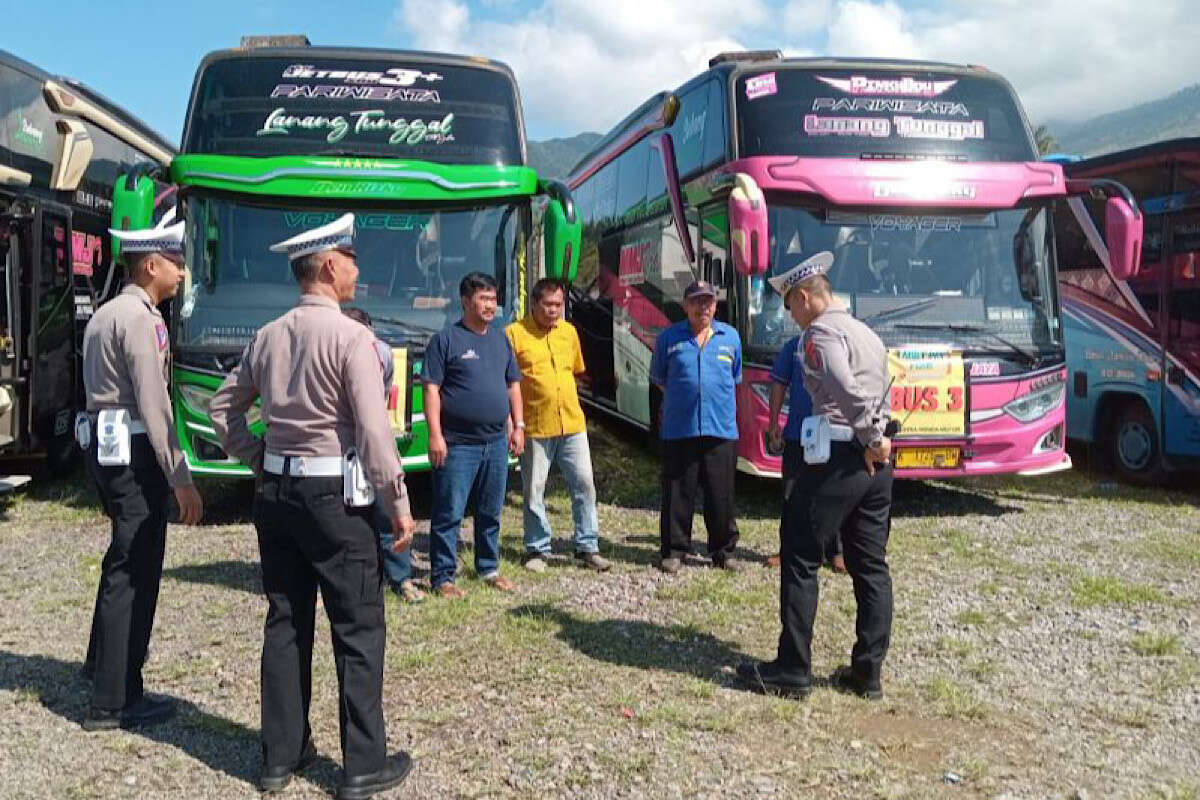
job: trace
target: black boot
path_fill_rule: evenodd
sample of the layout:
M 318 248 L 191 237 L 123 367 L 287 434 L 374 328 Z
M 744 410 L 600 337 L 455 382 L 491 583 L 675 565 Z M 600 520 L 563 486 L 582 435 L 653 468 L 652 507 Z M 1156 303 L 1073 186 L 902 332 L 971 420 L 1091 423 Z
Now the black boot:
M 316 760 L 317 754 L 310 740 L 302 751 L 300 758 L 293 766 L 280 766 L 264 767 L 260 779 L 260 787 L 263 792 L 270 793 L 281 791 L 289 785 L 293 774 L 301 772 L 311 765 Z
M 371 796 L 378 792 L 393 788 L 403 782 L 412 768 L 412 761 L 409 754 L 403 751 L 388 758 L 384 768 L 375 772 L 345 778 L 337 793 L 338 800 L 362 800 Z
M 83 729 L 90 732 L 122 728 L 126 729 L 151 725 L 162 722 L 172 717 L 175 711 L 174 701 L 166 698 L 156 699 L 144 695 L 137 700 L 116 711 L 94 708 L 90 708 L 81 723 Z
M 812 685 L 810 676 L 803 675 L 781 668 L 777 662 L 764 662 L 748 661 L 738 665 L 737 674 L 753 692 L 799 698 L 807 697 L 811 693 Z
M 830 682 L 833 688 L 843 692 L 857 695 L 870 700 L 881 700 L 883 696 L 880 678 L 866 678 L 855 673 L 850 667 L 843 666 L 835 670 L 830 677 Z

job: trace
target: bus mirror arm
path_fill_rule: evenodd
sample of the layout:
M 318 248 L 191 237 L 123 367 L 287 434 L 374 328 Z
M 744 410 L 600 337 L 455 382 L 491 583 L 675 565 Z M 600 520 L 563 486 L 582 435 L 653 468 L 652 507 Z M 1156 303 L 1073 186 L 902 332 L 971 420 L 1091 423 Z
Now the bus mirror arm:
M 695 269 L 697 263 L 695 250 L 688 231 L 672 137 L 670 133 L 663 133 L 651 142 L 651 147 L 658 151 L 663 171 L 674 222 L 680 242 L 689 266 Z
M 768 215 L 765 197 L 752 176 L 738 172 L 734 177 L 734 187 L 729 196 L 728 209 L 730 232 L 730 248 L 737 273 L 749 276 L 765 274 L 769 268 L 768 239 Z
M 1105 225 L 1104 238 L 1108 253 L 1108 266 L 1113 278 L 1122 282 L 1136 275 L 1140 265 L 1144 226 L 1144 217 L 1134 197 L 1127 187 L 1117 181 L 1106 179 L 1068 179 L 1065 185 L 1069 194 L 1087 194 L 1097 199 L 1105 199 Z

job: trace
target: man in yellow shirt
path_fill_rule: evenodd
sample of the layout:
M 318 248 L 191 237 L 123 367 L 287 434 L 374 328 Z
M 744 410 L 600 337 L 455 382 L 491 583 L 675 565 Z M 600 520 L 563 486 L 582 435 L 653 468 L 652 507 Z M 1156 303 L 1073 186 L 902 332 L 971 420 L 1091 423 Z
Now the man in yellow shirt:
M 572 497 L 575 561 L 583 566 L 603 573 L 612 565 L 598 553 L 598 522 L 591 460 L 585 422 L 574 377 L 586 371 L 576 329 L 562 318 L 565 302 L 565 288 L 560 282 L 544 278 L 533 285 L 531 311 L 523 320 L 509 324 L 505 331 L 521 372 L 521 388 L 527 444 L 520 460 L 523 487 L 525 567 L 535 572 L 544 572 L 550 555 L 552 530 L 545 508 L 544 489 L 551 465 L 559 465 Z

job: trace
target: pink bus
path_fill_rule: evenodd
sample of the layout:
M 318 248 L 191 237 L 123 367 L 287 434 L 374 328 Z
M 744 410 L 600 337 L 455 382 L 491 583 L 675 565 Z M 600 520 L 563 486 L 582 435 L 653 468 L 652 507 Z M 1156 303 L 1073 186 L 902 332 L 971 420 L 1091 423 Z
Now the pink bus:
M 719 286 L 718 315 L 741 333 L 746 368 L 738 400 L 740 469 L 754 475 L 779 476 L 781 459 L 766 446 L 770 366 L 783 345 L 799 332 L 767 278 L 825 250 L 835 257 L 829 275 L 840 301 L 881 335 L 890 352 L 892 414 L 904 425 L 895 443 L 898 476 L 941 477 L 1011 472 L 1034 475 L 1071 467 L 1064 449 L 1066 370 L 1056 271 L 1053 217 L 1057 200 L 1085 192 L 1106 198 L 1106 232 L 1114 275 L 1129 276 L 1140 249 L 1141 218 L 1128 192 L 1112 181 L 1066 181 L 1061 165 L 1038 161 L 1028 121 L 1009 83 L 981 67 L 919 62 L 831 59 L 783 59 L 777 51 L 719 54 L 704 73 L 647 101 L 614 128 L 574 169 L 567 180 L 583 223 L 582 253 L 570 305 L 590 371 L 582 389 L 590 405 L 655 432 L 660 399 L 647 374 L 655 335 L 682 316 L 681 290 L 698 276 Z

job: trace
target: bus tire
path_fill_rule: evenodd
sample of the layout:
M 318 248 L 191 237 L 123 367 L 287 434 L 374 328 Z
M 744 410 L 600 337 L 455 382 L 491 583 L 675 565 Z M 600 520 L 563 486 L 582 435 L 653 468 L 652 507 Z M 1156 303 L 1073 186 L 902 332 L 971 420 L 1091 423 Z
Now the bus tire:
M 52 478 L 59 479 L 70 477 L 78 467 L 80 462 L 81 452 L 72 435 L 64 435 L 51 438 L 47 444 L 46 457 L 46 465 L 47 471 Z
M 1139 400 L 1132 400 L 1119 407 L 1110 428 L 1110 458 L 1114 469 L 1122 480 L 1136 485 L 1148 485 L 1160 482 L 1165 476 L 1158 439 L 1157 427 L 1147 407 Z

